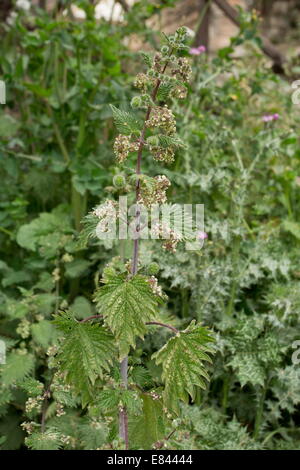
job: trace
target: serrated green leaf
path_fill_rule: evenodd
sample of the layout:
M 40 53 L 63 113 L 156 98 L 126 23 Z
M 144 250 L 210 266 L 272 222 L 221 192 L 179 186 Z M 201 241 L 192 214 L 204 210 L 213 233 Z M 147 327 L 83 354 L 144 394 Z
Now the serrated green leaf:
M 152 66 L 152 58 L 150 54 L 148 53 L 146 53 L 142 51 L 140 53 L 146 65 L 151 68 Z
M 163 102 L 167 101 L 168 98 L 170 93 L 174 87 L 175 85 L 174 83 L 170 82 L 164 82 L 166 83 L 161 83 L 158 90 L 156 99 L 157 99 L 158 102 L 163 101 Z
M 31 326 L 31 331 L 33 339 L 40 345 L 44 348 L 46 349 L 50 344 L 57 336 L 57 332 L 51 322 L 47 320 L 43 320 L 37 323 L 36 323 Z
M 1 367 L 1 371 L 2 383 L 3 385 L 7 386 L 22 380 L 30 374 L 34 367 L 34 362 L 35 364 L 34 357 L 30 354 L 20 354 L 16 352 L 13 352 L 8 355 L 6 364 Z
M 60 369 L 66 373 L 66 381 L 71 384 L 76 392 L 81 395 L 84 405 L 90 397 L 92 392 L 92 388 L 97 378 L 102 378 L 105 371 L 109 371 L 112 364 L 117 355 L 113 336 L 106 328 L 98 324 L 82 323 L 75 320 L 69 312 L 56 316 L 54 322 L 59 329 L 64 333 L 64 338 L 59 349 L 57 358 L 60 364 Z
M 158 135 L 159 141 L 159 145 L 164 148 L 172 146 L 172 147 L 177 148 L 182 148 L 186 147 L 186 146 L 182 140 L 177 135 L 171 136 L 160 134 Z
M 126 111 L 120 110 L 114 106 L 110 105 L 113 114 L 114 122 L 119 132 L 124 135 L 139 134 L 141 129 L 141 125 L 134 115 Z
M 121 360 L 129 353 L 130 346 L 135 347 L 137 336 L 143 338 L 146 331 L 146 327 L 145 322 L 149 321 L 155 316 L 157 303 L 161 302 L 159 297 L 154 294 L 145 276 L 137 275 L 129 279 L 126 274 L 120 274 L 106 277 L 104 285 L 96 292 L 95 299 L 99 313 L 103 314 L 104 320 L 115 336 L 119 344 Z
M 26 379 L 21 383 L 20 384 L 20 388 L 24 390 L 28 393 L 29 396 L 34 397 L 41 395 L 45 386 L 42 383 L 35 379 L 31 377 L 30 377 Z
M 108 430 L 107 426 L 103 421 L 90 419 L 91 418 L 83 418 L 83 423 L 80 424 L 79 429 L 79 437 L 81 441 L 82 447 L 86 450 L 96 450 L 100 448 L 105 442 L 108 434 Z
M 42 433 L 34 433 L 29 436 L 25 439 L 26 444 L 30 449 L 35 450 L 57 450 L 61 448 L 62 444 L 61 440 L 62 436 L 58 431 L 49 429 Z
M 139 417 L 131 419 L 129 423 L 129 440 L 135 448 L 141 449 L 151 449 L 154 443 L 164 438 L 166 434 L 163 409 L 163 403 L 161 399 L 155 399 L 149 394 L 140 394 L 143 401 L 143 408 Z
M 208 330 L 192 321 L 188 328 L 172 337 L 159 351 L 153 354 L 152 359 L 156 359 L 156 364 L 161 364 L 163 369 L 162 378 L 165 383 L 165 388 L 163 395 L 165 404 L 168 409 L 178 414 L 179 410 L 178 400 L 187 401 L 189 394 L 194 400 L 197 385 L 205 390 L 206 386 L 204 379 L 209 380 L 208 373 L 202 361 L 212 362 L 209 355 L 214 352 L 209 343 L 214 342 L 213 338 Z

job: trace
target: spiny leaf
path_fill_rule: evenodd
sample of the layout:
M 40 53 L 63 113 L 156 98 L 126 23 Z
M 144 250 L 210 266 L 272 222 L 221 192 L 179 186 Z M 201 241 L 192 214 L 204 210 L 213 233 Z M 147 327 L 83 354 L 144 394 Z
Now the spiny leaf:
M 63 331 L 65 337 L 60 347 L 57 358 L 59 362 L 61 370 L 66 372 L 66 379 L 82 397 L 83 404 L 90 395 L 93 386 L 97 378 L 103 378 L 103 371 L 109 371 L 114 359 L 116 356 L 116 351 L 112 334 L 104 327 L 98 324 L 82 323 L 75 320 L 70 313 L 64 313 L 56 317 L 54 322 L 61 331 Z
M 110 105 L 113 114 L 114 122 L 119 132 L 124 135 L 139 134 L 141 129 L 141 125 L 134 115 L 128 112 L 119 109 L 112 105 Z
M 258 357 L 255 353 L 249 353 L 243 352 L 240 354 L 236 353 L 232 359 L 228 364 L 235 370 L 242 387 L 248 383 L 254 385 L 259 385 L 263 386 L 265 379 L 265 372 L 263 367 Z
M 118 275 L 112 275 L 105 278 L 105 284 L 96 292 L 95 299 L 99 313 L 103 314 L 105 322 L 112 331 L 119 343 L 120 353 L 120 358 L 123 359 L 128 353 L 131 345 L 135 348 L 136 336 L 143 338 L 146 331 L 145 322 L 150 320 L 155 316 L 157 303 L 162 301 L 158 296 L 154 294 L 145 276 L 137 275 L 129 279 L 125 273 Z
M 165 389 L 163 393 L 164 401 L 166 406 L 170 411 L 179 412 L 178 398 L 187 402 L 189 394 L 194 399 L 196 390 L 195 385 L 205 389 L 206 385 L 204 379 L 210 380 L 202 361 L 211 362 L 211 358 L 207 353 L 213 354 L 213 350 L 208 344 L 214 341 L 209 331 L 205 328 L 192 321 L 188 328 L 172 337 L 159 351 L 153 354 L 152 358 L 155 359 L 157 364 L 162 364 L 163 369 L 162 378 L 165 383 Z

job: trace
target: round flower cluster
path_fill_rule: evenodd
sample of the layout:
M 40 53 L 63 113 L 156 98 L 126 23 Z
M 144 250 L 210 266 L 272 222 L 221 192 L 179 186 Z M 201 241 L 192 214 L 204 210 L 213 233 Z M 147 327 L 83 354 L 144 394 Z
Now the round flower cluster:
M 154 178 L 154 184 L 151 188 L 143 186 L 141 188 L 140 196 L 138 202 L 140 204 L 142 204 L 147 207 L 151 206 L 151 204 L 161 204 L 165 203 L 167 199 L 166 194 L 167 189 L 169 188 L 171 184 L 168 178 L 164 175 L 159 175 Z
M 16 330 L 17 334 L 18 334 L 24 339 L 28 338 L 30 335 L 30 322 L 25 318 L 23 319 L 22 319 L 18 326 Z
M 49 356 L 54 356 L 56 355 L 58 350 L 58 346 L 57 345 L 53 345 L 49 347 L 46 353 Z
M 154 79 L 148 75 L 147 75 L 143 73 L 138 73 L 136 77 L 135 76 L 134 86 L 144 92 L 146 92 L 149 86 L 154 84 Z
M 155 276 L 151 276 L 147 281 L 149 284 L 154 294 L 160 297 L 164 297 L 163 296 L 162 288 L 158 285 L 158 280 Z
M 116 158 L 119 163 L 123 163 L 127 158 L 130 152 L 133 152 L 138 150 L 139 146 L 139 142 L 132 142 L 130 138 L 130 136 L 119 134 L 116 138 L 114 144 L 114 152 L 116 156 Z
M 17 0 L 16 4 L 16 8 L 22 10 L 26 11 L 30 10 L 31 5 L 29 0 Z
M 162 245 L 164 249 L 173 253 L 177 252 L 176 251 L 177 245 L 182 239 L 181 235 L 179 234 L 173 229 L 163 224 L 156 224 L 152 229 L 152 234 L 160 238 L 164 239 L 163 245 Z
M 151 151 L 155 160 L 158 161 L 164 162 L 168 164 L 172 163 L 174 161 L 175 153 L 174 148 L 172 147 L 165 147 L 167 148 L 159 147 L 150 147 L 150 151 Z
M 57 266 L 52 272 L 53 281 L 55 282 L 59 282 L 60 278 L 60 270 Z
M 92 212 L 93 215 L 100 219 L 112 217 L 114 217 L 116 212 L 117 202 L 109 199 L 104 202 L 104 203 L 97 206 Z
M 149 118 L 146 122 L 146 127 L 151 128 L 161 128 L 165 131 L 167 135 L 171 135 L 176 133 L 176 123 L 175 118 L 171 110 L 165 105 L 164 107 L 157 106 L 153 107 Z
M 173 98 L 182 99 L 186 98 L 187 94 L 187 90 L 186 87 L 180 85 L 175 87 L 171 90 L 170 94 Z
M 21 428 L 29 434 L 32 434 L 37 426 L 39 425 L 33 421 L 29 422 L 24 422 L 20 424 Z
M 61 439 L 62 444 L 66 445 L 70 445 L 72 441 L 72 437 L 68 435 L 63 435 L 62 434 Z
M 26 401 L 25 408 L 26 413 L 29 413 L 35 410 L 38 411 L 40 411 L 41 403 L 43 401 L 43 397 L 42 396 L 38 396 L 34 398 L 31 397 Z
M 70 385 L 65 383 L 65 377 L 64 373 L 58 372 L 56 372 L 53 377 L 53 380 L 50 388 L 52 393 L 59 392 L 71 393 L 71 387 Z
M 187 82 L 189 81 L 191 77 L 192 71 L 191 67 L 187 58 L 181 57 L 177 60 L 176 65 L 171 71 L 172 75 L 177 77 L 179 81 L 180 80 L 184 80 L 182 81 Z
M 157 400 L 161 399 L 161 395 L 160 395 L 154 391 L 151 391 L 150 394 L 153 399 L 153 400 Z
M 65 410 L 64 409 L 63 404 L 59 402 L 57 402 L 56 405 L 56 416 L 59 417 L 60 417 L 66 414 Z

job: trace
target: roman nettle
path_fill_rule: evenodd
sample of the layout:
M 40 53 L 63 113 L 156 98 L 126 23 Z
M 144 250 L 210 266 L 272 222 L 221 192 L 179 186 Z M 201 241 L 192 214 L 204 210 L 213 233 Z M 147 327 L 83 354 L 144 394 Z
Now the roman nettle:
M 164 36 L 164 46 L 154 55 L 141 53 L 148 71 L 137 75 L 135 85 L 141 92 L 130 101 L 133 111 L 129 112 L 111 106 L 115 124 L 119 132 L 113 145 L 117 161 L 122 167 L 122 176 L 115 178 L 115 185 L 135 194 L 135 233 L 132 258 L 128 260 L 116 257 L 105 267 L 101 283 L 94 296 L 97 314 L 78 322 L 70 310 L 57 316 L 54 323 L 64 333 L 56 357 L 57 368 L 73 391 L 81 397 L 82 403 L 95 416 L 103 416 L 103 421 L 108 429 L 108 440 L 120 439 L 115 447 L 136 448 L 162 447 L 180 412 L 179 402 L 195 398 L 197 387 L 205 388 L 205 382 L 208 378 L 206 363 L 211 361 L 213 339 L 209 330 L 193 321 L 182 331 L 164 322 L 158 308 L 166 299 L 156 277 L 160 267 L 155 263 L 143 267 L 139 258 L 140 232 L 142 228 L 140 205 L 148 207 L 152 204 L 166 203 L 166 192 L 171 182 L 163 175 L 149 176 L 142 173 L 142 154 L 152 155 L 156 162 L 168 164 L 173 162 L 176 149 L 184 145 L 176 133 L 175 117 L 166 102 L 186 97 L 187 89 L 185 85 L 190 80 L 191 68 L 184 52 L 190 50 L 185 44 L 187 32 L 183 26 L 173 36 Z M 157 326 L 167 328 L 172 336 L 164 346 L 151 357 L 157 365 L 155 370 L 147 367 L 136 350 L 138 337 L 143 339 L 149 330 L 153 334 Z M 96 228 L 113 213 L 122 219 L 116 200 L 106 200 L 87 215 L 83 222 L 82 238 L 86 240 L 92 237 L 97 238 Z M 168 230 L 158 224 L 156 228 L 157 235 L 164 231 L 163 248 L 174 252 L 177 244 L 183 239 L 173 230 Z M 130 174 L 130 159 L 136 159 L 136 171 Z M 133 359 L 128 363 L 128 356 L 131 351 Z

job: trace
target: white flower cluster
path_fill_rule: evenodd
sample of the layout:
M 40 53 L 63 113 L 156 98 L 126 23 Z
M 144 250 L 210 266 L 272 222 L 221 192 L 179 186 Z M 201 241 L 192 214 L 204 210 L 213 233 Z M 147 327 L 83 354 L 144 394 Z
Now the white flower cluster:
M 148 284 L 149 283 L 152 290 L 154 294 L 160 297 L 164 296 L 163 295 L 162 289 L 158 284 L 158 280 L 155 276 L 151 276 L 148 280 Z
M 114 217 L 116 213 L 116 209 L 117 203 L 114 201 L 110 200 L 106 200 L 104 203 L 99 205 L 94 209 L 92 213 L 97 217 L 101 219 L 105 217 Z
M 176 251 L 177 244 L 183 239 L 182 235 L 178 233 L 173 229 L 165 224 L 155 224 L 152 228 L 152 233 L 156 236 L 165 240 L 162 246 L 166 250 L 175 253 Z
M 28 0 L 17 0 L 16 4 L 16 8 L 21 10 L 28 11 L 29 11 L 31 6 L 31 2 Z

